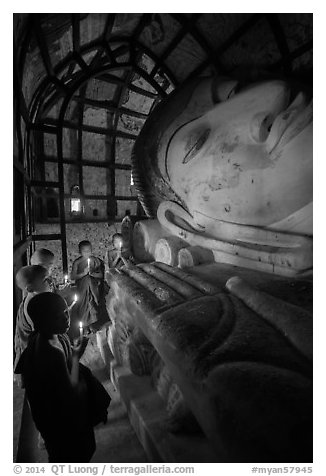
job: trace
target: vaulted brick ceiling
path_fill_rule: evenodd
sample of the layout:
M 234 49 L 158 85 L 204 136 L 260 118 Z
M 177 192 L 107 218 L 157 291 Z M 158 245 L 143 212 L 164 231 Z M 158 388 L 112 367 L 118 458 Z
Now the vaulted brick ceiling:
M 40 174 L 32 178 L 48 179 L 44 170 L 59 159 L 63 164 L 61 182 L 66 177 L 76 172 L 76 184 L 78 173 L 82 193 L 88 194 L 82 178 L 81 167 L 105 167 L 107 174 L 107 194 L 119 194 L 116 185 L 122 172 L 131 169 L 130 155 L 133 144 L 146 119 L 158 102 L 189 77 L 209 73 L 224 75 L 253 75 L 258 71 L 271 74 L 299 75 L 310 79 L 312 68 L 312 14 L 182 14 L 101 13 L 97 14 L 14 14 L 15 89 L 21 118 L 17 125 L 18 142 L 21 148 L 27 148 L 24 140 L 26 125 L 30 134 L 29 143 Z
M 14 33 L 17 77 L 22 90 L 21 105 L 28 110 L 32 121 L 41 121 L 50 116 L 51 106 L 62 103 L 68 96 L 74 101 L 96 107 L 104 107 L 112 112 L 112 129 L 117 128 L 120 122 L 122 129 L 138 131 L 138 127 L 158 101 L 190 76 L 213 70 L 219 74 L 234 74 L 242 69 L 263 68 L 269 71 L 282 71 L 288 74 L 300 70 L 310 71 L 312 64 L 312 14 L 144 14 L 138 13 L 108 14 L 14 14 Z M 134 128 L 130 118 L 123 118 L 123 107 L 137 112 Z

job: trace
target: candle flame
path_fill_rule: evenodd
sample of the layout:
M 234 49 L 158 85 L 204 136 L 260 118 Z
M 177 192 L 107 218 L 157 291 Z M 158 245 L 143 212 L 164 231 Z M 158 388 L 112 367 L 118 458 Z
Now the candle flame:
M 81 320 L 79 323 L 79 328 L 82 329 L 83 328 L 83 324 Z
M 78 298 L 77 294 L 75 294 L 74 297 L 74 301 L 77 302 Z
M 123 242 L 122 238 L 118 237 L 116 241 L 117 245 L 116 249 L 121 250 L 123 246 Z

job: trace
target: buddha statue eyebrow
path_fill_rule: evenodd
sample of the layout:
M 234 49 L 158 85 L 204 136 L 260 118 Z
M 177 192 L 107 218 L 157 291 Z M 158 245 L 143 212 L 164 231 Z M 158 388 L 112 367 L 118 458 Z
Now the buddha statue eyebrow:
M 238 78 L 226 78 L 223 80 L 227 82 L 230 81 L 236 81 L 236 84 L 230 90 L 228 93 L 227 97 L 225 99 L 221 99 L 218 94 L 217 87 L 221 80 L 217 75 L 213 80 L 211 84 L 211 98 L 214 105 L 228 101 L 233 95 L 237 94 L 245 87 L 246 83 L 245 81 L 237 79 Z
M 177 128 L 171 136 L 167 144 L 166 150 L 165 153 L 165 158 L 164 162 L 165 172 L 169 180 L 170 180 L 170 178 L 167 165 L 167 161 L 169 150 L 170 145 L 173 139 L 178 132 L 184 127 L 194 121 L 200 118 L 202 116 L 198 116 L 184 123 Z

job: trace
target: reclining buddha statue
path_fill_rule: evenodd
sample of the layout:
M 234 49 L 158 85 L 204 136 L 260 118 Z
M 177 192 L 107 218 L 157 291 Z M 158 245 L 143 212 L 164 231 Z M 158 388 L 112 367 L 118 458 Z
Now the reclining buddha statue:
M 312 326 L 311 303 L 312 251 L 312 105 L 309 91 L 281 80 L 271 80 L 253 84 L 242 84 L 233 79 L 200 77 L 180 86 L 153 110 L 136 141 L 133 151 L 133 177 L 143 207 L 149 219 L 136 223 L 134 230 L 134 253 L 139 262 L 109 272 L 110 291 L 108 308 L 113 323 L 111 329 L 113 355 L 137 375 L 152 375 L 158 392 L 165 402 L 173 428 L 196 429 L 195 419 L 213 451 L 216 462 L 262 461 L 267 462 L 312 461 Z M 184 249 L 202 255 L 210 264 L 181 270 L 181 259 Z M 170 248 L 170 263 L 161 258 L 156 252 L 163 239 Z M 138 240 L 141 231 L 146 239 Z M 143 244 L 145 253 L 138 252 Z

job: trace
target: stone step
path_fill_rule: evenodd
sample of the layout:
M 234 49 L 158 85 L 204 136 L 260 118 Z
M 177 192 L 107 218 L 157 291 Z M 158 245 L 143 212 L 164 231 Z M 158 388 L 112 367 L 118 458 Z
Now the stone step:
M 218 458 L 214 451 L 210 446 L 206 437 L 202 434 L 186 435 L 188 434 L 174 434 L 168 431 L 167 420 L 168 416 L 163 401 L 158 394 L 153 388 L 150 381 L 150 377 L 146 376 L 140 377 L 133 374 L 127 369 L 118 365 L 115 361 L 111 361 L 110 368 L 111 381 L 119 393 L 122 401 L 126 407 L 130 421 L 148 457 L 150 462 L 163 462 L 174 463 L 181 462 L 185 463 L 206 462 L 217 462 Z

